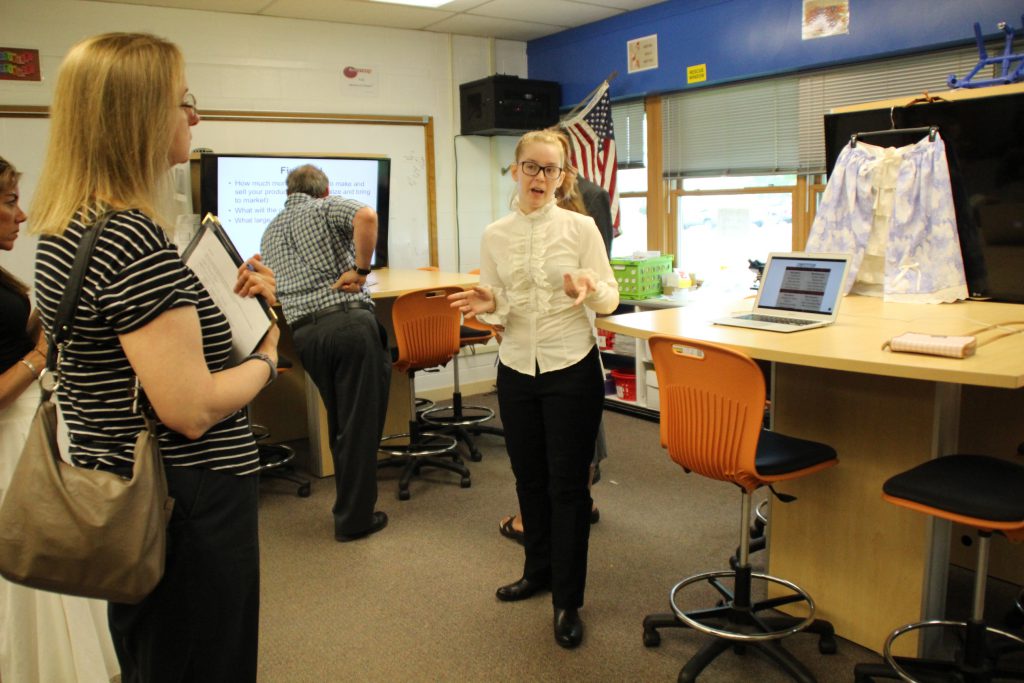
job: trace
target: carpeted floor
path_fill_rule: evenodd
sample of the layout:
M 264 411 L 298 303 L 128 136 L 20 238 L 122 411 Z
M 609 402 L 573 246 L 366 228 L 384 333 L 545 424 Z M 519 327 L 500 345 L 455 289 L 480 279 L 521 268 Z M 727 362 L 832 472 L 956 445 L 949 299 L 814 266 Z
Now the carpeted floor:
M 440 471 L 413 482 L 411 501 L 397 501 L 397 471 L 381 471 L 378 508 L 390 514 L 389 527 L 367 539 L 343 544 L 333 541 L 333 479 L 315 480 L 311 498 L 298 498 L 287 482 L 265 480 L 261 504 L 262 582 L 260 680 L 269 683 L 311 681 L 674 681 L 684 661 L 704 642 L 701 635 L 683 630 L 664 631 L 661 647 L 644 648 L 641 623 L 646 614 L 667 609 L 669 589 L 684 576 L 725 567 L 736 543 L 740 496 L 733 486 L 685 473 L 659 448 L 656 423 L 605 411 L 605 425 L 610 454 L 593 494 L 602 518 L 592 529 L 586 606 L 580 611 L 587 630 L 581 647 L 566 652 L 553 641 L 550 594 L 513 604 L 500 603 L 493 590 L 521 576 L 522 548 L 497 534 L 499 517 L 516 509 L 514 483 L 501 439 L 481 436 L 482 462 L 469 463 L 473 487 L 461 490 L 456 475 Z M 875 654 L 840 639 L 837 655 L 820 656 L 815 636 L 800 634 L 784 641 L 822 683 L 851 681 L 854 663 L 879 660 Z M 750 681 L 769 683 L 791 680 L 760 656 L 726 652 L 699 679 L 707 683 Z M 495 406 L 494 395 L 472 397 L 473 401 Z M 763 562 L 762 553 L 751 557 L 756 571 Z

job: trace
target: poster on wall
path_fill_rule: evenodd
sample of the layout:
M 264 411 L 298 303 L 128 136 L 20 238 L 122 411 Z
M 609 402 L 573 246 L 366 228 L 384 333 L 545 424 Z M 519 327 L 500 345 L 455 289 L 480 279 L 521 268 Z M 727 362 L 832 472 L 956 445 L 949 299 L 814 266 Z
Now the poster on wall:
M 657 35 L 654 34 L 628 41 L 627 46 L 628 73 L 633 73 L 658 68 Z
M 367 97 L 377 97 L 379 93 L 378 71 L 373 67 L 358 67 L 349 65 L 343 68 L 341 81 L 343 94 Z
M 39 51 L 35 49 L 0 47 L 0 80 L 31 81 L 41 81 L 41 75 Z
M 806 40 L 845 34 L 849 34 L 849 0 L 803 0 L 802 27 L 802 39 Z

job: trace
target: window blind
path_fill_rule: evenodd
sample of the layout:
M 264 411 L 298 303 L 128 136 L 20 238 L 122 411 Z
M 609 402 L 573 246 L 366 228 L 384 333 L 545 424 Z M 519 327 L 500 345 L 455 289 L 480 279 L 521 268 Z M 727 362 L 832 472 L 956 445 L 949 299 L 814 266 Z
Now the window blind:
M 932 95 L 947 89 L 946 79 L 950 73 L 963 77 L 978 63 L 977 47 L 971 46 L 844 66 L 672 94 L 663 98 L 662 108 L 664 176 L 755 175 L 770 173 L 816 173 L 825 171 L 824 115 L 834 108 L 878 100 L 906 96 L 908 101 L 927 91 Z M 992 44 L 990 54 L 1000 52 L 1001 45 Z
M 906 97 L 908 102 L 927 91 L 933 95 L 948 89 L 947 78 L 951 73 L 963 78 L 978 62 L 978 53 L 976 46 L 971 46 L 918 55 L 895 58 L 819 71 L 799 76 L 799 166 L 796 170 L 806 172 L 825 172 L 824 115 L 836 108 L 879 100 Z M 992 46 L 990 54 L 999 52 L 1001 47 Z
M 616 147 L 618 168 L 643 168 L 645 155 L 645 138 L 644 129 L 645 108 L 643 99 L 612 103 L 611 107 Z
M 795 163 L 798 146 L 796 120 L 798 83 L 796 77 L 781 77 L 718 87 L 678 94 L 663 99 L 663 130 L 665 174 L 669 177 L 688 175 L 750 175 L 789 170 Z

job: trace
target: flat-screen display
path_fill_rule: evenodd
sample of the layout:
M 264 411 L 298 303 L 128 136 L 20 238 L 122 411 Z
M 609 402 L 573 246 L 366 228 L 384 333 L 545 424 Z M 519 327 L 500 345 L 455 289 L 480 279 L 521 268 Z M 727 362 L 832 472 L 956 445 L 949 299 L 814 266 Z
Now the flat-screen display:
M 329 178 L 329 194 L 357 200 L 374 208 L 378 216 L 378 238 L 372 261 L 372 268 L 386 267 L 388 260 L 388 223 L 390 159 L 334 156 L 287 156 L 264 154 L 202 154 L 200 162 L 200 214 L 212 213 L 216 215 L 243 258 L 259 252 L 262 235 L 268 224 L 283 209 L 287 195 L 286 180 L 291 170 L 306 163 L 322 169 Z

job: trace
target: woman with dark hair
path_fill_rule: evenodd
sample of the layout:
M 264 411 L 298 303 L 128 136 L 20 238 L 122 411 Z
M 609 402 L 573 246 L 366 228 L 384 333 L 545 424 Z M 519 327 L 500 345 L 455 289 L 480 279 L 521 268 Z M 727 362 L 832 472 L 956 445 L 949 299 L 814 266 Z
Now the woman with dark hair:
M 31 589 L 0 579 L 0 681 L 53 681 L 90 683 L 110 680 L 119 672 L 105 618 L 106 606 L 102 602 Z M 36 312 L 32 310 L 27 286 L 0 266 L 0 501 L 5 494 L 40 400 L 38 378 L 46 362 L 47 344 Z M 26 216 L 19 206 L 19 172 L 0 156 L 0 251 L 12 251 Z

